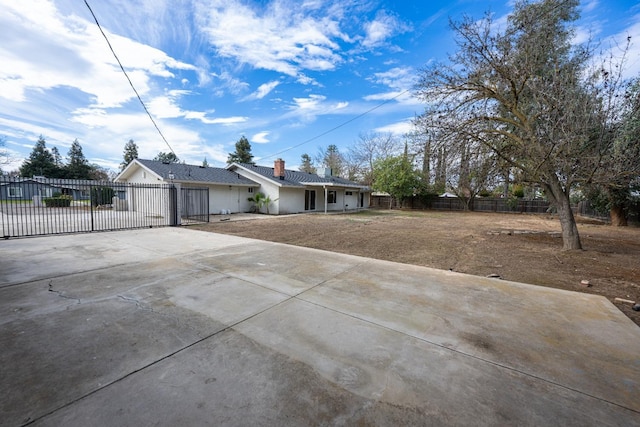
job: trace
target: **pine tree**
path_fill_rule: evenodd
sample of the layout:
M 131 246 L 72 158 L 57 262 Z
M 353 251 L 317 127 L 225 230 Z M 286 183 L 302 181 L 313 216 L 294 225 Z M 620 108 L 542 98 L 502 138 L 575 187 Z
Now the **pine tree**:
M 227 161 L 227 164 L 236 163 L 255 164 L 252 159 L 254 157 L 251 152 L 251 146 L 249 142 L 245 136 L 243 136 L 235 143 L 235 152 L 229 154 Z
M 154 157 L 153 161 L 159 161 L 165 163 L 177 163 L 180 161 L 176 154 L 172 152 L 164 153 L 166 152 L 160 152 Z
M 62 158 L 57 147 L 55 146 L 51 148 L 51 153 L 53 157 L 55 166 L 61 169 L 64 165 L 63 164 Z
M 312 173 L 316 173 L 316 169 L 313 165 L 313 162 L 311 158 L 308 154 L 304 153 L 301 157 L 301 164 L 299 168 L 300 172 Z
M 123 160 L 120 165 L 120 171 L 124 170 L 133 160 L 138 158 L 138 147 L 134 142 L 132 138 L 124 145 Z
M 65 174 L 64 174 L 67 179 L 90 179 L 91 173 L 91 167 L 84 155 L 80 144 L 76 138 L 72 144 L 67 154 L 68 162 L 64 168 Z
M 29 158 L 25 160 L 20 168 L 20 175 L 23 177 L 31 177 L 36 175 L 40 176 L 53 177 L 56 173 L 56 169 L 54 157 L 46 147 L 46 143 L 45 138 L 41 135 L 29 156 Z
M 206 156 L 205 156 L 203 161 L 202 163 L 202 167 L 206 167 L 205 168 L 209 166 L 209 165 L 207 161 Z

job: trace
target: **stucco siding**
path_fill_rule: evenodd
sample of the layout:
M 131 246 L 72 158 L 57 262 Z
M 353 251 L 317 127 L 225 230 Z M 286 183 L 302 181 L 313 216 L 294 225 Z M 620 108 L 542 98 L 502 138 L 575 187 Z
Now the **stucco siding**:
M 304 206 L 305 188 L 296 188 L 284 187 L 280 189 L 280 194 L 278 202 L 279 204 L 279 214 L 288 214 L 295 213 L 304 212 Z
M 164 182 L 154 174 L 140 167 L 135 169 L 132 174 L 127 180 L 127 182 L 146 184 L 160 184 Z
M 248 188 L 246 187 L 229 186 L 221 185 L 215 185 L 213 186 L 209 186 L 209 210 L 210 214 L 219 214 L 223 211 L 231 211 L 232 213 L 247 212 L 251 209 L 251 204 L 247 199 L 256 193 L 249 193 Z M 257 192 L 257 188 L 253 190 Z

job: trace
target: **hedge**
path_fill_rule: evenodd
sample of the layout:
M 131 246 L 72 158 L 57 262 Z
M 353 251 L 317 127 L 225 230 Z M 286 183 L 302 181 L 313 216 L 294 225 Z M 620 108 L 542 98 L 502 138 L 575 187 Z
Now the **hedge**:
M 62 195 L 60 196 L 48 198 L 44 198 L 43 201 L 44 202 L 46 207 L 69 207 L 71 204 L 72 199 L 73 201 L 73 197 L 69 195 Z

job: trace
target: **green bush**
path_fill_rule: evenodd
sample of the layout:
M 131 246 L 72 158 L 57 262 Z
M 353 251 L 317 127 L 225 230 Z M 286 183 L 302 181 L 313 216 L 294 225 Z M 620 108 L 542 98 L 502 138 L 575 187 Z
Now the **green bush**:
M 517 184 L 513 186 L 513 190 L 512 191 L 514 196 L 518 198 L 523 198 L 524 196 L 524 188 L 521 184 Z
M 108 205 L 112 204 L 112 200 L 115 195 L 115 190 L 110 187 L 92 187 L 91 190 L 91 200 L 92 206 L 104 205 Z
M 43 200 L 46 207 L 70 207 L 73 197 L 69 195 L 61 195 L 56 197 L 44 198 Z

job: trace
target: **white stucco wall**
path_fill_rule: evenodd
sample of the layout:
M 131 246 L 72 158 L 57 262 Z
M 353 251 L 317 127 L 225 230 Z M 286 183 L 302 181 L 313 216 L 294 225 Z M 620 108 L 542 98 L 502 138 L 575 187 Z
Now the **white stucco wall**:
M 233 213 L 243 212 L 247 212 L 251 209 L 251 204 L 247 199 L 255 194 L 248 191 L 248 187 L 243 187 L 223 185 L 213 185 L 209 187 L 209 210 L 210 214 L 220 214 L 222 210 L 229 210 Z M 254 189 L 254 193 L 258 191 L 258 189 Z
M 280 198 L 278 201 L 279 214 L 288 214 L 295 213 L 304 212 L 304 206 L 305 188 L 298 188 L 284 187 L 280 189 Z

